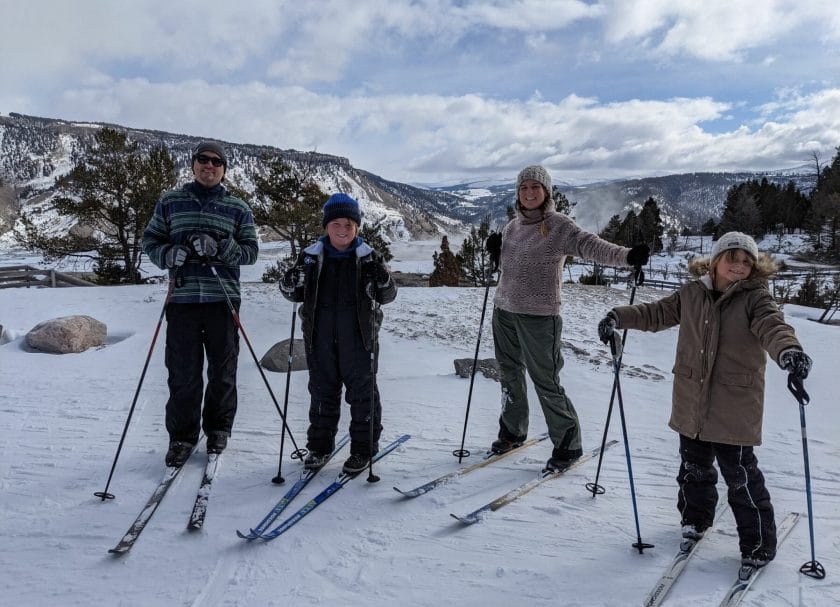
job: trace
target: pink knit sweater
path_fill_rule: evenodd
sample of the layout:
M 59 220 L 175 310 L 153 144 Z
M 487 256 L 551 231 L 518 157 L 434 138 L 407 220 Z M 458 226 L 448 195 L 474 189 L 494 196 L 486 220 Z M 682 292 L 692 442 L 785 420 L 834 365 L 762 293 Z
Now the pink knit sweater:
M 517 216 L 506 225 L 502 232 L 501 274 L 494 300 L 494 305 L 508 312 L 546 316 L 560 314 L 563 263 L 567 254 L 609 266 L 627 266 L 626 259 L 629 249 L 608 242 L 581 228 L 571 219 L 556 212 L 552 201 L 548 201 L 544 214 L 539 211 L 518 211 Z M 541 232 L 543 220 L 546 225 Z

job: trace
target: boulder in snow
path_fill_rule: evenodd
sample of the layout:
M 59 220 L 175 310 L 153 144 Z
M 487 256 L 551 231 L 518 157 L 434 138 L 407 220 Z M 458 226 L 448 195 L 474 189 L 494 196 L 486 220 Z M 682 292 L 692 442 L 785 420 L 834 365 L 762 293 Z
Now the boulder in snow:
M 83 315 L 76 315 L 52 319 L 38 324 L 26 334 L 25 339 L 27 344 L 31 347 L 46 352 L 60 354 L 82 352 L 92 347 L 102 346 L 107 333 L 107 325 L 89 316 Z

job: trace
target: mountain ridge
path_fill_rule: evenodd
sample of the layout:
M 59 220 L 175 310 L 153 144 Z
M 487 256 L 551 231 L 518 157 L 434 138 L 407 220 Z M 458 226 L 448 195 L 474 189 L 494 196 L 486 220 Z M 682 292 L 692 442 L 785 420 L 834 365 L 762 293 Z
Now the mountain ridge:
M 345 191 L 361 201 L 367 221 L 380 222 L 391 239 L 419 239 L 436 237 L 444 233 L 463 231 L 488 216 L 497 226 L 504 222 L 506 207 L 514 202 L 514 179 L 479 178 L 450 185 L 423 186 L 400 183 L 353 166 L 348 158 L 314 151 L 307 152 L 264 145 L 222 142 L 227 147 L 230 160 L 229 180 L 253 192 L 253 176 L 264 169 L 263 155 L 276 155 L 295 168 L 307 167 L 313 171 L 313 178 L 325 192 Z M 55 179 L 71 169 L 93 143 L 95 134 L 101 128 L 108 127 L 124 131 L 144 149 L 165 144 L 180 168 L 179 183 L 190 180 L 189 162 L 191 151 L 205 137 L 148 129 L 138 129 L 109 123 L 76 121 L 11 113 L 0 117 L 0 232 L 9 232 L 20 209 L 46 204 L 55 193 Z M 658 202 L 666 227 L 698 229 L 707 219 L 720 217 L 728 188 L 750 179 L 763 179 L 785 185 L 790 181 L 807 194 L 814 186 L 816 176 L 804 166 L 764 171 L 700 172 L 596 181 L 585 184 L 571 184 L 555 178 L 555 184 L 575 204 L 573 215 L 582 226 L 593 231 L 600 231 L 614 214 L 624 215 L 631 209 L 638 210 L 650 196 Z

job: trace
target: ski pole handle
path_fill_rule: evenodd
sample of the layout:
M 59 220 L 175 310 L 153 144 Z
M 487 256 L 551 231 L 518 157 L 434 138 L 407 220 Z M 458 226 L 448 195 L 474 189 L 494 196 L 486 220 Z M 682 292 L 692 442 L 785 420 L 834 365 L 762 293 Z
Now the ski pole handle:
M 792 373 L 788 375 L 787 384 L 788 388 L 800 405 L 806 405 L 810 403 L 810 398 L 804 387 L 802 380 L 798 378 Z

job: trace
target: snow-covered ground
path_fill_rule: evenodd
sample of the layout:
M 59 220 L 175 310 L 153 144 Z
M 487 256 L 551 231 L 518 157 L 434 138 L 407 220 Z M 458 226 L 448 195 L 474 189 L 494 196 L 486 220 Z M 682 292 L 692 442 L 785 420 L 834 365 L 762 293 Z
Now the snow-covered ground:
M 407 444 L 375 465 L 382 482 L 367 483 L 363 474 L 274 542 L 247 544 L 234 534 L 256 524 L 297 477 L 300 463 L 283 460 L 284 487 L 270 483 L 278 468 L 280 420 L 244 342 L 239 363 L 240 406 L 231 443 L 222 458 L 203 531 L 190 534 L 185 528 L 204 464 L 202 451 L 189 462 L 130 554 L 118 559 L 107 553 L 127 529 L 161 476 L 167 439 L 162 412 L 167 396 L 162 340 L 157 343 L 110 489 L 117 499 L 103 503 L 92 495 L 104 487 L 165 295 L 164 284 L 142 286 L 0 290 L 0 320 L 10 341 L 0 346 L 0 585 L 3 605 L 48 606 L 459 605 L 463 606 L 530 605 L 638 606 L 677 549 L 680 537 L 676 508 L 677 436 L 667 426 L 676 331 L 630 334 L 621 379 L 641 539 L 656 546 L 640 554 L 630 545 L 637 540 L 626 457 L 621 443 L 606 453 L 599 481 L 607 491 L 594 499 L 583 485 L 595 478 L 596 462 L 590 462 L 528 494 L 471 527 L 461 527 L 448 513 L 466 513 L 535 475 L 551 452 L 545 442 L 410 501 L 399 496 L 391 487 L 409 488 L 459 467 L 451 452 L 461 444 L 469 382 L 454 375 L 452 359 L 474 355 L 483 289 L 404 288 L 385 311 L 379 379 L 384 405 L 384 441 L 409 432 Z M 806 385 L 812 399 L 807 411 L 817 559 L 826 567 L 827 579 L 818 582 L 797 572 L 810 557 L 809 525 L 804 517 L 745 599 L 745 605 L 840 605 L 840 479 L 840 411 L 837 407 L 840 328 L 811 322 L 821 311 L 788 305 L 784 311 L 816 365 Z M 597 340 L 596 324 L 606 310 L 629 299 L 627 290 L 566 284 L 564 288 L 565 385 L 579 412 L 586 449 L 596 447 L 602 439 L 613 378 L 606 348 Z M 807 511 L 798 405 L 785 387 L 785 373 L 768 364 L 764 444 L 756 450 L 778 514 Z M 666 605 L 717 604 L 734 576 L 739 557 L 733 519 L 728 512 L 672 591 Z M 88 314 L 108 324 L 107 345 L 79 354 L 57 356 L 26 350 L 23 335 L 41 320 L 72 314 Z M 242 321 L 258 356 L 289 335 L 292 308 L 269 283 L 248 282 L 243 289 Z M 500 398 L 498 382 L 476 376 L 465 442 L 475 461 L 495 437 Z M 304 443 L 307 411 L 306 373 L 291 376 L 289 419 L 297 442 Z M 399 244 L 393 266 L 404 271 L 430 271 L 431 245 Z M 334 480 L 343 457 L 324 470 L 290 508 L 290 513 Z M 532 391 L 531 435 L 542 433 L 546 426 Z M 282 400 L 287 376 L 268 372 L 274 393 Z M 482 339 L 481 357 L 493 356 L 489 318 Z M 609 438 L 623 440 L 617 404 L 610 425 Z M 636 301 L 649 301 L 665 294 L 642 286 Z M 261 269 L 248 269 L 245 279 L 258 281 Z M 344 407 L 342 430 L 350 416 Z

